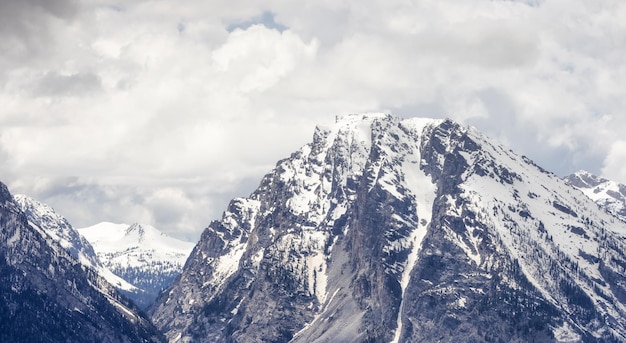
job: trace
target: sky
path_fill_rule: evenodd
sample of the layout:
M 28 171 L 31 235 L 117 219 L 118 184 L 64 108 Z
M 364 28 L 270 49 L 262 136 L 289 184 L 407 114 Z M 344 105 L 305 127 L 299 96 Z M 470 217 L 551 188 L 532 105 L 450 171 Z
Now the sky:
M 385 111 L 402 117 L 449 118 L 474 127 L 518 153 L 527 156 L 546 169 L 562 176 L 583 169 L 626 184 L 626 2 L 619 0 L 508 0 L 426 1 L 364 0 L 360 1 L 152 0 L 1 0 L 0 5 L 0 179 L 14 193 L 27 194 L 54 207 L 77 228 L 103 221 L 150 224 L 176 237 L 195 241 L 211 220 L 219 218 L 232 197 L 249 195 L 277 162 L 310 141 L 316 124 L 331 125 L 338 114 Z

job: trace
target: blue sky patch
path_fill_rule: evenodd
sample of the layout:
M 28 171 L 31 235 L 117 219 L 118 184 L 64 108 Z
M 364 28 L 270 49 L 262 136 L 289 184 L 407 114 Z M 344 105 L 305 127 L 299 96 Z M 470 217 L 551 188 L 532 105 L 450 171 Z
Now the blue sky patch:
M 286 26 L 276 22 L 275 19 L 275 14 L 270 11 L 264 11 L 261 15 L 241 22 L 228 25 L 227 30 L 229 32 L 231 32 L 238 28 L 244 30 L 255 24 L 261 24 L 270 29 L 275 29 L 282 32 L 288 28 Z

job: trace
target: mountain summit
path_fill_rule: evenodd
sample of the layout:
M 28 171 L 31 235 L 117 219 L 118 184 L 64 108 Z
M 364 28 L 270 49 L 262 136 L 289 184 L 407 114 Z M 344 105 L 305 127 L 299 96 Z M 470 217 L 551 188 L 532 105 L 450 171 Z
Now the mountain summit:
M 626 340 L 626 237 L 624 224 L 562 180 L 476 131 L 449 120 L 403 119 L 384 114 L 340 116 L 333 127 L 315 129 L 313 141 L 277 164 L 251 196 L 232 200 L 222 218 L 211 223 L 192 252 L 181 275 L 149 311 L 154 322 L 172 342 L 495 342 L 605 342 Z
M 128 295 L 139 307 L 144 309 L 151 305 L 161 291 L 169 286 L 182 270 L 183 266 L 193 247 L 193 243 L 179 240 L 167 235 L 150 225 L 135 223 L 131 225 L 103 222 L 90 227 L 78 229 L 80 233 L 90 242 L 103 265 L 140 290 Z
M 600 206 L 626 223 L 626 185 L 621 184 L 595 175 L 586 171 L 582 170 L 564 178 L 568 183 L 582 191 L 586 195 L 596 202 Z

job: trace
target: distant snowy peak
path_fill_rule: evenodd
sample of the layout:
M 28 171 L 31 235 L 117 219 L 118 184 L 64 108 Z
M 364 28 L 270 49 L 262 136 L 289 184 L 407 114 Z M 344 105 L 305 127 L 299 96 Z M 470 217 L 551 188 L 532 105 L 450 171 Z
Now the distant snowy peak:
M 123 257 L 136 256 L 142 253 L 151 252 L 155 260 L 164 261 L 169 261 L 173 263 L 182 265 L 193 248 L 194 243 L 179 240 L 167 235 L 150 225 L 135 223 L 131 225 L 125 224 L 118 224 L 107 222 L 103 222 L 98 224 L 78 230 L 94 247 L 98 255 L 109 255 L 114 256 L 113 260 Z M 137 267 L 140 261 L 128 257 L 128 261 Z M 112 262 L 110 257 L 105 257 L 105 261 Z
M 574 186 L 578 188 L 593 188 L 602 184 L 604 184 L 611 181 L 604 178 L 602 178 L 584 170 L 579 170 L 579 171 L 566 177 L 565 178 L 567 182 Z
M 131 225 L 103 222 L 90 227 L 79 229 L 80 233 L 92 244 L 100 260 L 109 269 L 143 291 L 142 295 L 133 299 L 139 306 L 145 309 L 155 300 L 160 291 L 169 286 L 174 279 L 179 275 L 189 255 L 195 244 L 170 237 L 150 225 L 135 223 Z
M 626 185 L 621 184 L 595 175 L 586 171 L 582 170 L 564 178 L 569 184 L 577 188 L 599 205 L 622 220 L 626 222 Z

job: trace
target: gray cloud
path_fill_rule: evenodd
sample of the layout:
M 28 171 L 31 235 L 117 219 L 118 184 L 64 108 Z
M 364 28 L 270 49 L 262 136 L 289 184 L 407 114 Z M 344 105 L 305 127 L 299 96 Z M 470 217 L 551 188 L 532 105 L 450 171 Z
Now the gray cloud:
M 67 75 L 63 75 L 53 71 L 45 74 L 38 82 L 34 89 L 34 96 L 82 96 L 103 90 L 101 80 L 98 75 L 91 73 L 78 73 Z
M 53 33 L 55 21 L 68 21 L 73 19 L 79 11 L 79 5 L 74 0 L 26 0 L 22 1 L 0 1 L 0 48 L 3 52 L 0 61 L 24 62 L 47 54 L 56 37 Z
M 626 183 L 623 137 L 626 79 L 623 17 L 625 3 L 574 1 L 395 2 L 386 1 L 289 3 L 271 0 L 262 4 L 254 1 L 127 1 L 122 7 L 110 2 L 42 1 L 0 2 L 0 47 L 7 53 L 0 56 L 0 152 L 2 180 L 15 190 L 47 201 L 81 227 L 100 221 L 143 221 L 182 236 L 193 237 L 225 208 L 230 197 L 249 194 L 274 163 L 308 141 L 316 124 L 331 124 L 336 114 L 366 111 L 388 111 L 404 116 L 448 117 L 473 126 L 562 176 L 582 167 Z

